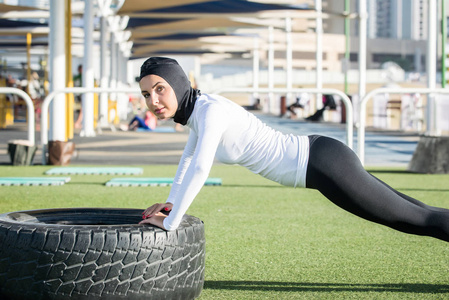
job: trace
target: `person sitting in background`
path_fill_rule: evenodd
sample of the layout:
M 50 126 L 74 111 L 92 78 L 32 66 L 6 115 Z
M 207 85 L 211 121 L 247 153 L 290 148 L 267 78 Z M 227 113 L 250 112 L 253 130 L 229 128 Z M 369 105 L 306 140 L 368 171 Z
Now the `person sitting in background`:
M 298 97 L 296 97 L 296 101 L 287 108 L 290 113 L 290 118 L 296 118 L 297 116 L 296 108 L 304 109 L 305 104 L 306 105 L 310 98 L 309 94 L 305 93 L 303 93 Z
M 79 129 L 82 128 L 82 120 L 83 116 L 82 109 L 82 95 L 80 94 L 76 94 L 75 97 L 75 110 L 78 114 L 76 122 L 75 121 L 74 127 Z M 81 64 L 79 64 L 77 69 L 78 73 L 77 74 L 73 76 L 73 86 L 76 87 L 82 87 L 83 85 L 82 78 L 83 72 L 83 68 Z
M 150 131 L 155 129 L 157 125 L 157 120 L 155 116 L 151 111 L 147 110 L 145 113 L 145 117 L 143 118 L 138 115 L 134 116 L 134 118 L 130 121 L 128 125 L 122 125 L 121 124 L 120 129 L 124 131 L 134 131 L 138 129 L 138 128 L 142 128 L 146 130 L 150 130 Z
M 328 108 L 330 109 L 328 110 L 336 110 L 337 108 L 337 106 L 334 97 L 331 95 L 324 95 L 322 96 L 323 102 L 323 107 L 315 112 L 316 113 L 306 118 L 305 119 L 309 121 L 323 121 L 323 114 L 325 109 Z

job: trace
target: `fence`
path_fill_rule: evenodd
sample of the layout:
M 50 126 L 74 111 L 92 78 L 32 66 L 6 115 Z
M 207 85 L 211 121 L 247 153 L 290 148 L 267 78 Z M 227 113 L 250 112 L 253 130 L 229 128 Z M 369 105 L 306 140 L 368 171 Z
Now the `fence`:
M 217 94 L 224 93 L 298 93 L 327 94 L 332 94 L 340 96 L 346 108 L 346 117 L 347 145 L 351 148 L 353 148 L 353 115 L 352 104 L 348 96 L 339 90 L 333 89 L 284 89 L 280 88 L 268 89 L 247 89 L 243 88 L 241 89 L 222 89 L 214 92 Z M 48 122 L 48 109 L 51 102 L 57 94 L 64 93 L 128 93 L 139 93 L 141 92 L 134 89 L 126 88 L 121 89 L 99 88 L 64 88 L 50 93 L 44 100 L 42 104 L 41 129 L 42 160 L 44 165 L 46 160 L 46 149 L 48 142 L 48 130 L 47 126 Z
M 22 98 L 26 102 L 27 108 L 27 114 L 28 136 L 28 140 L 31 144 L 35 145 L 35 123 L 34 106 L 33 102 L 28 94 L 22 90 L 16 88 L 6 87 L 0 87 L 0 94 L 14 94 Z
M 47 95 L 44 100 L 42 104 L 41 127 L 41 135 L 42 157 L 42 164 L 46 164 L 46 150 L 48 142 L 48 111 L 50 103 L 54 100 L 55 96 L 62 93 L 66 94 L 69 93 L 79 94 L 92 93 L 117 93 L 140 94 L 140 90 L 129 88 L 118 88 L 114 89 L 110 88 L 92 88 L 75 87 L 71 88 L 66 88 L 54 91 Z
M 353 112 L 352 103 L 348 96 L 344 93 L 338 90 L 325 88 L 321 89 L 313 88 L 294 88 L 290 89 L 282 88 L 260 88 L 256 89 L 252 88 L 225 88 L 214 91 L 215 94 L 230 93 L 285 93 L 283 94 L 292 93 L 299 93 L 322 94 L 330 94 L 340 96 L 345 106 L 346 110 L 346 142 L 349 147 L 353 149 Z
M 417 88 L 379 88 L 374 90 L 373 90 L 364 96 L 360 102 L 359 112 L 359 116 L 358 141 L 358 151 L 357 153 L 363 165 L 364 164 L 365 156 L 365 138 L 366 116 L 366 110 L 367 102 L 375 96 L 377 95 L 386 93 L 391 94 L 413 94 L 417 93 L 422 94 L 449 94 L 449 89 L 439 89 Z

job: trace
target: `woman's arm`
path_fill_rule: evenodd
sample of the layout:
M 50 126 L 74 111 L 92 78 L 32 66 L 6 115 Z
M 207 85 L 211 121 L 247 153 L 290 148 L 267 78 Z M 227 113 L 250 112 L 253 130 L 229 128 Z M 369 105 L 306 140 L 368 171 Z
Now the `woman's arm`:
M 156 203 L 146 209 L 142 214 L 144 221 L 139 222 L 142 224 L 147 223 L 152 224 L 162 228 L 164 228 L 162 224 L 163 219 L 160 218 L 166 215 L 150 220 L 162 210 L 170 211 L 176 201 L 176 196 L 177 194 L 185 174 L 190 164 L 193 155 L 195 150 L 197 139 L 197 134 L 193 131 L 189 132 L 189 137 L 180 160 L 170 193 L 165 203 Z
M 227 126 L 227 120 L 219 106 L 215 107 L 211 106 L 198 118 L 198 134 L 195 151 L 191 161 L 183 177 L 176 194 L 176 199 L 173 208 L 168 217 L 163 220 L 164 229 L 171 230 L 176 229 L 181 221 L 182 217 L 186 212 L 192 202 L 203 186 L 208 176 L 213 163 L 216 151 L 224 131 Z
M 177 169 L 173 184 L 171 188 L 170 193 L 166 202 L 175 203 L 177 194 L 186 172 L 191 162 L 196 146 L 198 137 L 196 133 L 192 129 L 189 134 L 188 140 L 185 147 Z

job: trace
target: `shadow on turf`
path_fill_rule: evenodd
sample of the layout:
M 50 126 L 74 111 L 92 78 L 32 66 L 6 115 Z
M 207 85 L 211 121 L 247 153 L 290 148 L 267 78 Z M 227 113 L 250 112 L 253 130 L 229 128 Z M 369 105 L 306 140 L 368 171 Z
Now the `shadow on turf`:
M 434 192 L 448 192 L 449 190 L 449 189 L 438 189 L 432 188 L 434 189 L 416 188 L 397 188 L 398 190 L 405 191 L 417 191 Z
M 241 188 L 289 188 L 291 187 L 280 185 L 266 185 L 262 184 L 258 185 L 252 185 L 240 184 L 242 185 L 236 184 L 223 184 L 223 187 Z
M 380 169 L 366 169 L 369 173 L 373 174 L 378 173 L 395 174 L 418 174 L 420 173 L 416 173 L 406 170 L 398 170 Z
M 204 285 L 204 289 L 236 290 L 257 291 L 297 292 L 385 292 L 408 293 L 449 293 L 449 285 L 411 283 L 395 284 L 358 284 L 336 283 L 317 283 L 295 282 L 280 282 L 258 281 L 205 281 Z

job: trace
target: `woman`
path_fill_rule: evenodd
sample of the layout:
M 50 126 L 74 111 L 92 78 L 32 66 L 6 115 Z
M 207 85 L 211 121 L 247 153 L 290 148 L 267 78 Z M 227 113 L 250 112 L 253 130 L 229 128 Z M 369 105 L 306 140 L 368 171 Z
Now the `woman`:
M 174 118 L 174 122 L 189 126 L 191 130 L 168 198 L 165 203 L 156 203 L 144 211 L 142 224 L 149 223 L 167 230 L 176 229 L 185 213 L 207 178 L 215 156 L 223 163 L 236 164 L 246 167 L 253 172 L 284 185 L 316 189 L 338 206 L 362 218 L 411 234 L 431 236 L 449 242 L 449 210 L 426 205 L 393 189 L 364 170 L 358 158 L 350 148 L 336 140 L 322 136 L 302 136 L 286 135 L 271 129 L 254 116 L 236 104 L 225 98 L 217 95 L 205 95 L 190 87 L 187 77 L 175 60 L 167 58 L 154 57 L 148 59 L 141 67 L 140 88 L 150 110 L 160 119 Z M 160 212 L 165 210 L 170 212 L 168 216 Z

